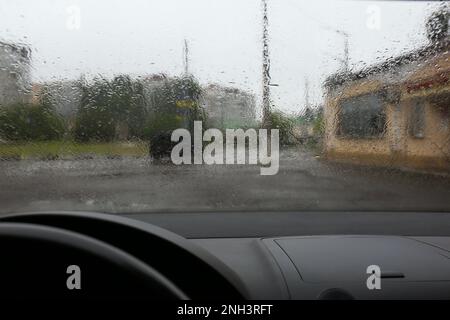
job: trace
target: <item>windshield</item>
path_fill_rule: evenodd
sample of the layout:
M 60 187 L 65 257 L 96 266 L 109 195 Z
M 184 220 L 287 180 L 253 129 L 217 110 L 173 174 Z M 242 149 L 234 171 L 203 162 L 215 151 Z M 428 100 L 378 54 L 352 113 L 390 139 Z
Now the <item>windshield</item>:
M 232 211 L 450 211 L 450 114 L 449 7 L 447 3 L 414 1 L 386 2 L 355 1 L 235 0 L 94 1 L 80 0 L 0 1 L 0 213 L 53 210 L 78 210 L 107 212 Z

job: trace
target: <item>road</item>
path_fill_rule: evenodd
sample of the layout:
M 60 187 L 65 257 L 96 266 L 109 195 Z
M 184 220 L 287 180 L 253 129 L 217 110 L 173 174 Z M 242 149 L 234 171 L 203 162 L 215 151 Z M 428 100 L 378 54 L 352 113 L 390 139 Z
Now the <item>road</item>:
M 330 163 L 315 157 L 310 153 L 296 148 L 285 150 L 281 153 L 279 174 L 272 176 L 261 176 L 258 165 L 190 165 L 156 164 L 145 158 L 72 160 L 34 161 L 0 161 L 0 200 L 2 213 L 43 210 L 90 210 L 110 212 L 173 211 L 250 211 L 365 210 L 413 210 L 450 211 L 450 178 L 446 177 L 368 167 Z

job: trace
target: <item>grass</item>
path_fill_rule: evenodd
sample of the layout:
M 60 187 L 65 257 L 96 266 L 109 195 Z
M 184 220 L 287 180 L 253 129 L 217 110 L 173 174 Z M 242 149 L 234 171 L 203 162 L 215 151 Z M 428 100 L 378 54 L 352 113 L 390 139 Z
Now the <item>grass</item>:
M 34 142 L 12 143 L 0 144 L 0 159 L 11 159 L 15 160 L 24 159 L 59 159 L 81 157 L 101 156 L 112 157 L 130 156 L 137 157 L 148 155 L 148 143 L 144 142 L 122 142 L 100 143 L 79 143 L 71 141 L 47 141 L 45 142 Z

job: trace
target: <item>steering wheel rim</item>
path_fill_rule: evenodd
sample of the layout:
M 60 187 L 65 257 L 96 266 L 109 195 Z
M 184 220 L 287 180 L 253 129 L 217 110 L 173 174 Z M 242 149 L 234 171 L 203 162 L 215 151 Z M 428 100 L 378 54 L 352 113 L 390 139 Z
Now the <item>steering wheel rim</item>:
M 131 219 L 122 216 L 103 213 L 87 212 L 56 211 L 51 212 L 39 212 L 17 213 L 0 217 L 0 223 L 8 222 L 29 223 L 60 228 L 76 232 L 108 243 L 134 256 L 166 276 L 191 299 L 205 300 L 240 300 L 248 298 L 248 292 L 246 287 L 238 276 L 226 265 L 210 253 L 182 237 L 174 233 L 156 226 Z M 202 275 L 202 281 L 198 281 L 197 275 Z M 155 259 L 155 253 L 160 255 L 160 259 Z
M 94 238 L 68 230 L 53 227 L 24 223 L 0 223 L 0 254 L 5 258 L 3 251 L 12 252 L 11 248 L 15 248 L 15 245 L 20 248 L 27 248 L 22 244 L 28 244 L 34 248 L 39 247 L 39 248 L 56 250 L 56 248 L 78 252 L 87 256 L 93 257 L 118 270 L 122 270 L 124 274 L 119 274 L 119 276 L 132 275 L 142 282 L 143 287 L 152 288 L 158 292 L 158 296 L 145 296 L 142 298 L 152 298 L 168 300 L 187 300 L 188 298 L 179 288 L 163 275 L 148 265 L 131 255 L 109 244 Z M 18 262 L 24 259 L 33 260 L 31 256 L 37 253 L 29 252 L 20 252 L 19 249 L 16 255 L 13 259 L 2 259 L 4 261 L 0 265 L 0 271 L 21 267 L 20 265 L 13 265 Z M 2 277 L 2 293 L 9 294 L 6 283 L 10 283 L 14 286 L 18 279 L 9 279 Z M 39 263 L 43 264 L 47 261 L 36 261 L 33 265 L 34 269 L 39 268 Z M 59 292 L 52 293 L 48 292 L 49 296 L 59 296 Z M 40 296 L 41 298 L 46 296 L 45 288 L 41 288 L 45 294 Z M 27 288 L 33 288 L 36 284 L 31 283 Z M 45 252 L 39 252 L 39 254 L 45 255 Z M 0 272 L 0 278 L 5 272 Z M 22 277 L 26 275 L 22 274 L 18 274 Z M 77 298 L 83 298 L 83 294 Z M 85 297 L 92 298 L 90 295 Z M 39 277 L 39 274 L 33 276 Z M 8 268 L 8 263 L 11 263 Z

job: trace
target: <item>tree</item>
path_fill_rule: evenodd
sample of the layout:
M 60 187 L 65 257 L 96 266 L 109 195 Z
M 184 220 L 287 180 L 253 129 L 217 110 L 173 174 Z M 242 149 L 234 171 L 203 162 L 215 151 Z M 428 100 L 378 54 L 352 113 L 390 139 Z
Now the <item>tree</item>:
M 102 78 L 96 78 L 91 85 L 84 82 L 80 82 L 82 93 L 81 104 L 77 113 L 74 131 L 74 136 L 76 140 L 84 142 L 92 140 L 105 141 L 109 141 L 113 140 L 115 136 L 116 118 L 115 111 L 110 104 L 110 97 L 111 95 L 110 86 L 107 80 Z
M 426 23 L 427 35 L 428 39 L 433 43 L 438 43 L 448 39 L 449 33 L 448 35 L 450 12 L 448 8 L 448 5 L 444 5 L 438 10 L 433 13 L 428 19 Z
M 38 105 L 18 103 L 0 109 L 0 136 L 7 140 L 14 141 L 33 141 L 54 140 L 61 139 L 65 132 L 65 127 L 64 122 L 61 117 L 58 116 L 51 105 L 39 104 Z
M 171 148 L 174 144 L 171 140 L 171 132 L 176 129 L 183 128 L 190 130 L 192 133 L 194 120 L 205 121 L 205 114 L 203 109 L 199 103 L 199 99 L 202 93 L 200 85 L 194 77 L 190 76 L 184 76 L 178 78 L 170 79 L 166 79 L 160 87 L 156 88 L 152 94 L 152 100 L 154 104 L 147 120 L 144 132 L 146 137 L 150 140 L 150 152 L 154 157 L 159 158 L 170 153 Z
M 140 138 L 143 136 L 146 113 L 145 108 L 145 100 L 143 92 L 143 86 L 138 80 L 132 80 L 128 75 L 119 75 L 110 80 L 103 78 L 95 78 L 91 84 L 84 82 L 80 82 L 82 93 L 81 104 L 78 111 L 75 125 L 74 134 L 76 139 L 82 141 L 96 140 L 105 141 L 110 141 L 117 138 L 117 134 L 116 130 L 119 125 L 123 125 L 127 127 L 127 139 L 134 138 Z
M 294 120 L 290 117 L 282 112 L 278 110 L 272 110 L 269 115 L 270 119 L 271 129 L 279 129 L 279 142 L 281 146 L 289 145 L 293 143 Z

